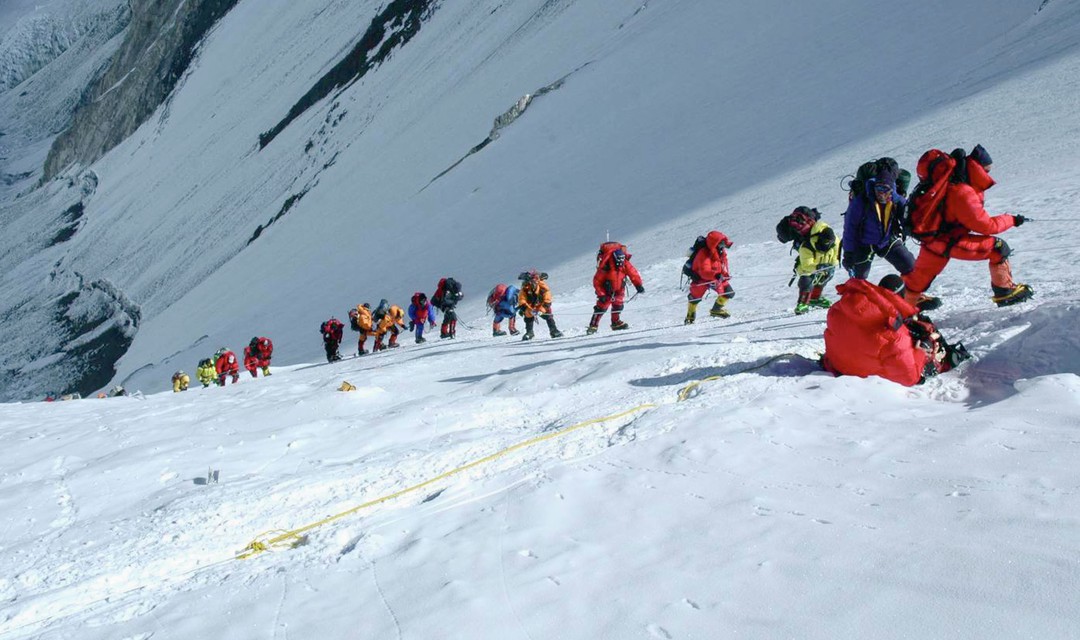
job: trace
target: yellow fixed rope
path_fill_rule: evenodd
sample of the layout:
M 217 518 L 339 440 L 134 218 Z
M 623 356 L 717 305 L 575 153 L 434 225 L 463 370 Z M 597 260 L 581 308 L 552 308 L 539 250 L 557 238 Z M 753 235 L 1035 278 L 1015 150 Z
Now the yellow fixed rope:
M 459 467 L 452 469 L 420 483 L 370 501 L 310 524 L 291 530 L 274 530 L 265 532 L 251 542 L 235 559 L 247 559 L 270 549 L 299 541 L 301 534 L 326 524 L 353 514 L 363 509 L 377 505 L 416 491 L 440 481 L 496 459 L 518 450 L 564 435 L 585 427 L 618 419 L 640 411 L 654 408 L 658 405 L 645 403 L 619 413 L 589 420 L 521 442 Z M 269 534 L 278 534 L 266 539 L 261 539 Z

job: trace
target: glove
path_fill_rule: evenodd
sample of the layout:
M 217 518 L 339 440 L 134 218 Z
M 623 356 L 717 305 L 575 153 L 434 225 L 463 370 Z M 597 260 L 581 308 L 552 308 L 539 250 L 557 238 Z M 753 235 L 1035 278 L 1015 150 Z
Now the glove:
M 645 290 L 643 285 L 637 285 L 636 288 L 636 292 L 639 294 L 643 294 Z
M 523 305 L 517 307 L 516 311 L 517 311 L 518 315 L 524 316 L 525 315 L 526 307 Z
M 613 295 L 613 284 L 609 281 L 604 281 L 603 286 L 604 291 L 606 292 L 608 296 Z
M 408 325 L 408 327 L 409 331 L 413 331 L 415 328 L 415 323 L 412 321 L 410 321 Z
M 1022 215 L 1013 215 L 1014 221 L 1014 226 L 1018 227 L 1022 225 L 1027 219 Z

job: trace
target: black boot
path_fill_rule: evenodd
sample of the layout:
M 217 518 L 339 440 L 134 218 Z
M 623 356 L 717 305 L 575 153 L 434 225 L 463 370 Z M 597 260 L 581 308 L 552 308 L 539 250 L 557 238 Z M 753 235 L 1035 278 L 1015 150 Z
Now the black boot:
M 558 330 L 552 315 L 548 314 L 543 316 L 548 326 L 549 332 L 551 338 L 558 338 L 563 336 L 562 332 Z

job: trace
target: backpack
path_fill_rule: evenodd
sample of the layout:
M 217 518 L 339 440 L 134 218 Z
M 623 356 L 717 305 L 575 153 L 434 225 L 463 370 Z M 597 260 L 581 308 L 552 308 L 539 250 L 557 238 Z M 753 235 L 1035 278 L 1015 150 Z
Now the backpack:
M 487 299 L 487 305 L 489 309 L 493 309 L 504 299 L 507 289 L 507 285 L 500 283 L 491 290 Z
M 698 252 L 699 251 L 706 248 L 706 236 L 698 236 L 688 251 L 688 258 L 682 268 L 682 275 L 692 279 L 696 278 L 692 268 L 693 262 Z
M 598 268 L 604 264 L 607 260 L 616 250 L 621 249 L 626 253 L 626 247 L 619 242 L 609 241 L 601 244 L 597 254 L 597 266 Z
M 453 294 L 460 292 L 460 285 L 452 278 L 443 278 L 439 280 L 435 293 L 432 298 L 432 303 L 437 307 L 442 307 L 447 300 L 447 295 L 450 294 L 453 299 Z M 451 299 L 452 303 L 455 300 Z
M 950 182 L 959 182 L 965 180 L 966 158 L 962 149 L 958 149 L 951 155 L 937 149 L 931 149 L 921 156 L 917 166 L 917 171 L 920 181 L 913 192 L 908 204 L 905 223 L 907 232 L 919 240 L 928 239 L 947 231 L 943 215 L 945 196 Z
M 411 299 L 411 303 L 418 312 L 425 307 L 426 307 L 427 299 L 425 294 L 421 292 L 417 292 L 413 294 Z
M 358 323 L 359 312 L 355 307 L 349 310 L 348 314 L 350 322 L 350 328 L 354 331 L 361 331 L 361 328 Z
M 814 224 L 820 219 L 821 215 L 815 208 L 800 206 L 781 219 L 776 226 L 777 240 L 784 244 L 794 241 L 799 245 L 808 238 Z
M 898 164 L 895 159 L 888 157 L 883 157 L 878 159 L 864 163 L 858 168 L 852 180 L 847 185 L 849 193 L 858 196 L 862 197 L 866 196 L 866 183 L 880 172 L 884 170 L 890 171 L 893 175 L 898 176 L 901 174 Z M 906 192 L 906 183 L 903 191 Z

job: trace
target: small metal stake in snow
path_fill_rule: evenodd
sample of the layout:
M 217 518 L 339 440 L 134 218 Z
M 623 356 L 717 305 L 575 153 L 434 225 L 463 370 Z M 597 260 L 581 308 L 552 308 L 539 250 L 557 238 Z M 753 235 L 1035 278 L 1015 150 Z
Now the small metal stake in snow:
M 217 484 L 219 480 L 219 476 L 220 470 L 215 470 L 209 467 L 208 468 L 206 480 L 206 484 Z

